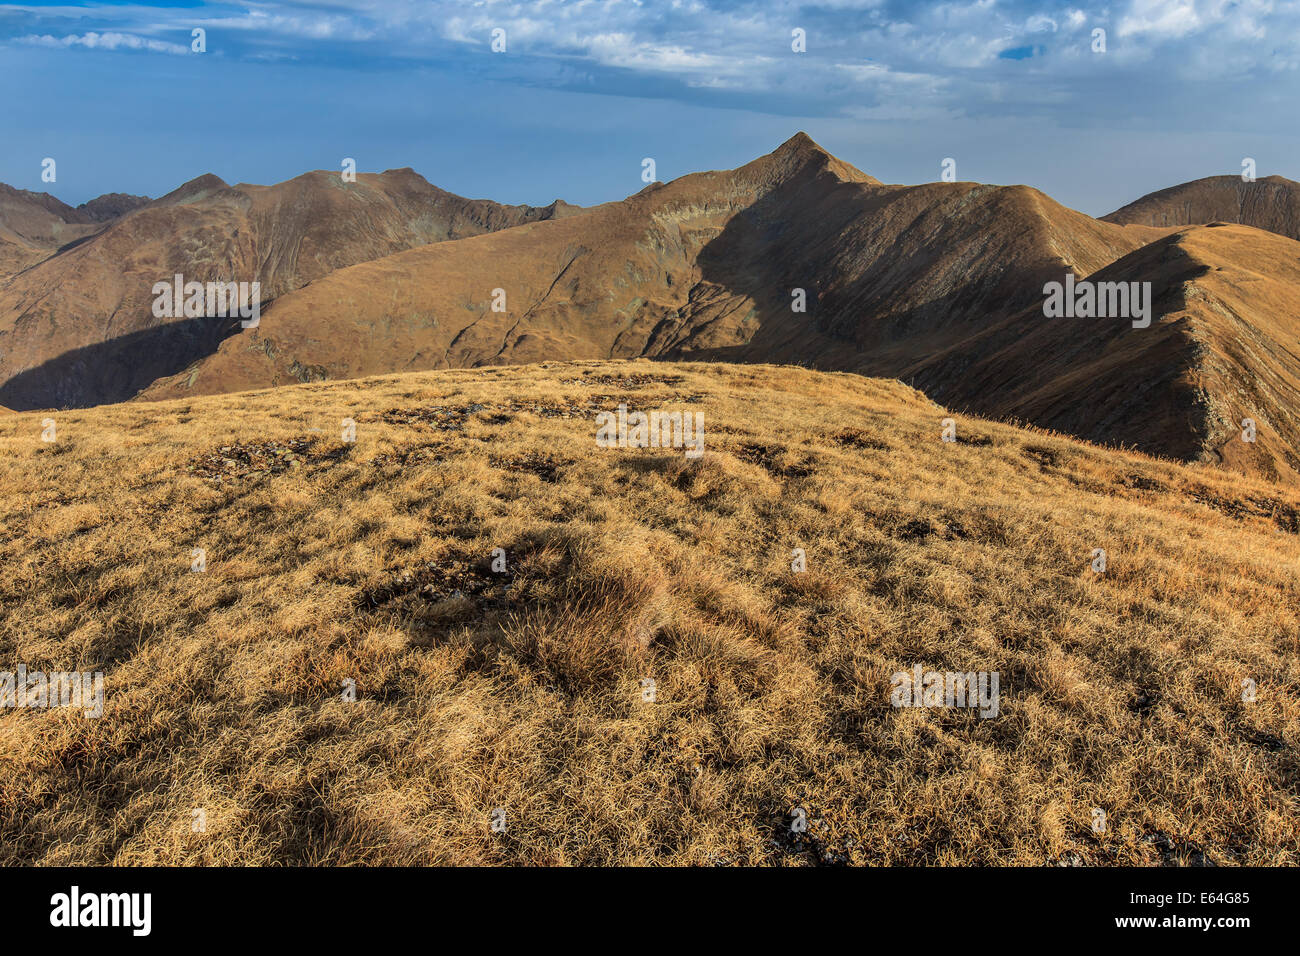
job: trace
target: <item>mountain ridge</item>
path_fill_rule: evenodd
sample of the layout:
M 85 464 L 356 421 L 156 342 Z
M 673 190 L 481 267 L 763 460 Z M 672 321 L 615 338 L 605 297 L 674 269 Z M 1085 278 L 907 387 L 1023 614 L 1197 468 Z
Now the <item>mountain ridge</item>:
M 1177 227 L 1222 222 L 1249 225 L 1300 241 L 1300 184 L 1277 174 L 1247 182 L 1239 176 L 1213 176 L 1183 183 L 1147 194 L 1103 217 L 1103 221 L 1125 224 L 1141 223 L 1149 225 Z
M 0 401 L 15 407 L 97 404 L 128 399 L 153 381 L 209 351 L 239 323 L 222 320 L 160 320 L 153 315 L 154 285 L 179 273 L 188 280 L 259 282 L 263 304 L 346 265 L 431 242 L 447 241 L 540 219 L 581 214 L 581 209 L 557 201 L 546 207 L 511 206 L 460 197 L 432 185 L 411 170 L 358 175 L 356 183 L 344 183 L 339 175 L 316 171 L 270 186 L 230 185 L 209 172 L 102 226 L 75 231 L 75 241 L 25 267 L 0 284 Z
M 91 341 L 51 362 L 28 364 L 0 386 L 0 403 L 22 409 L 38 394 L 78 399 L 75 387 L 109 367 L 119 369 L 109 394 L 146 401 L 407 371 L 617 358 L 795 364 L 915 382 L 936 399 L 978 415 L 1001 416 L 1185 461 L 1210 463 L 1290 483 L 1300 480 L 1300 424 L 1290 409 L 1300 405 L 1300 277 L 1284 263 L 1298 256 L 1294 240 L 1252 225 L 1152 226 L 1137 220 L 1191 192 L 1218 201 L 1243 193 L 1212 178 L 1159 192 L 1100 220 L 1068 208 L 1032 187 L 956 182 L 890 186 L 834 156 L 800 131 L 770 152 L 734 169 L 703 171 L 648 185 L 625 199 L 580 210 L 559 200 L 543 207 L 505 205 L 450 195 L 405 166 L 344 183 L 336 172 L 311 171 L 273 186 L 229 185 L 212 173 L 197 177 L 53 257 L 58 266 L 76 263 L 79 282 L 52 283 L 48 261 L 0 285 L 0 345 L 33 340 L 32 327 L 66 313 L 102 317 Z M 158 349 L 159 328 L 138 319 L 141 279 L 172 274 L 163 245 L 141 260 L 150 233 L 187 236 L 189 258 L 228 278 L 251 273 L 264 283 L 259 327 L 166 324 L 167 347 Z M 1128 316 L 1072 323 L 1042 314 L 1046 285 L 1071 273 L 1081 280 L 1152 283 L 1154 315 L 1149 329 L 1134 329 Z M 1241 208 L 1282 227 L 1292 182 L 1269 176 Z M 101 276 L 97 289 L 134 281 L 134 294 L 87 306 L 68 297 L 85 292 L 87 273 Z M 1257 440 L 1238 447 L 1232 437 L 1244 417 L 1257 422 Z M 139 363 L 152 348 L 166 361 Z M 154 228 L 179 219 L 186 228 Z

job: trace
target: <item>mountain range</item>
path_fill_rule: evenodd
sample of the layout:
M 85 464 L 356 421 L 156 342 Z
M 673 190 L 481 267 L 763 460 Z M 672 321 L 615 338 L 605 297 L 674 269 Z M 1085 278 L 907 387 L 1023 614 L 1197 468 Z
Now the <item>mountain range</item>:
M 1065 207 L 1033 188 L 960 182 L 889 186 L 831 155 L 801 132 L 769 154 L 734 170 L 694 173 L 600 206 L 509 206 L 447 194 L 407 168 L 345 180 L 337 173 L 313 172 L 274 186 L 228 185 L 214 175 L 200 177 L 159 199 L 112 195 L 74 209 L 48 196 L 0 187 L 0 405 L 20 410 L 192 396 L 397 372 L 570 360 L 643 358 L 789 364 L 903 380 L 950 409 L 1012 420 L 1188 462 L 1202 462 L 1289 483 L 1300 481 L 1300 184 L 1281 178 L 1212 177 L 1148 195 L 1099 220 Z M 177 275 L 204 282 L 259 281 L 263 314 L 255 328 L 224 317 L 156 318 L 153 285 Z M 1045 287 L 1068 277 L 1149 290 L 1150 319 L 1046 317 Z
M 431 243 L 454 240 L 541 219 L 564 216 L 574 208 L 558 201 L 542 209 L 463 199 L 435 187 L 407 168 L 342 182 L 339 175 L 315 171 L 274 186 L 228 185 L 212 174 L 198 177 L 157 200 L 115 204 L 130 209 L 96 224 L 80 210 L 108 208 L 117 197 L 104 197 L 74 211 L 45 195 L 6 192 L 0 237 L 15 236 L 4 248 L 8 271 L 0 285 L 0 401 L 15 408 L 82 406 L 127 400 L 159 377 L 206 356 L 239 326 L 215 317 L 162 322 L 153 315 L 154 284 L 179 274 L 193 280 L 260 282 L 263 305 L 343 267 Z

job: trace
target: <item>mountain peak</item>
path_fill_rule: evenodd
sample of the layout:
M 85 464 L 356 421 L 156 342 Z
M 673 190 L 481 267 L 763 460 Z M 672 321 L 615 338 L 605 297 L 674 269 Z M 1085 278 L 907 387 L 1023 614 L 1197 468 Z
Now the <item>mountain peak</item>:
M 188 181 L 159 199 L 159 203 L 193 202 L 204 198 L 211 193 L 220 190 L 229 188 L 227 183 L 215 174 L 207 173 Z
M 806 153 L 817 152 L 830 155 L 803 131 L 798 131 L 781 145 L 775 152 L 780 153 Z
M 798 131 L 770 154 L 770 158 L 784 164 L 801 167 L 808 163 L 816 163 L 828 170 L 842 180 L 880 186 L 880 181 L 836 157 L 822 147 L 803 131 Z

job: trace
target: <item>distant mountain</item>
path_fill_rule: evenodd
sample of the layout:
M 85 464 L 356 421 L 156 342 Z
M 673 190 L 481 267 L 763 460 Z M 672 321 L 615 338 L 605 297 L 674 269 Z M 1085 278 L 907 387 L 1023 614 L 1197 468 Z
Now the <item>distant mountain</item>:
M 98 197 L 77 207 L 76 212 L 90 222 L 100 223 L 109 222 L 151 202 L 149 197 L 132 195 L 121 193 L 110 193 Z
M 97 229 L 73 208 L 44 193 L 35 193 L 0 184 L 0 283 L 26 268 L 54 254 L 62 244 L 84 237 Z
M 22 270 L 56 253 L 64 244 L 78 240 L 99 230 L 103 225 L 149 202 L 148 198 L 117 193 L 104 195 L 74 208 L 46 193 L 35 193 L 0 184 L 0 283 Z
M 1160 227 L 1174 227 L 1221 222 L 1247 225 L 1300 240 L 1300 183 L 1278 176 L 1270 176 L 1246 183 L 1238 176 L 1215 176 L 1186 183 L 1149 194 L 1104 217 L 1104 221 L 1122 224 L 1137 224 Z
M 557 358 L 657 357 L 793 363 L 897 377 L 916 364 L 1042 302 L 1043 284 L 1069 270 L 1087 276 L 1166 233 L 1099 222 L 1024 186 L 1000 187 L 967 183 L 888 186 L 838 160 L 801 133 L 772 153 L 736 170 L 689 175 L 592 210 L 580 219 L 538 223 L 477 238 L 404 252 L 336 272 L 275 302 L 256 329 L 241 333 L 192 369 L 154 384 L 145 398 L 249 389 L 323 378 L 346 378 L 398 370 L 524 363 Z
M 205 355 L 240 325 L 223 319 L 160 319 L 153 316 L 154 284 L 180 274 L 188 281 L 259 282 L 264 303 L 340 268 L 425 244 L 476 235 L 532 221 L 575 214 L 579 209 L 559 201 L 539 208 L 465 199 L 433 186 L 408 168 L 377 174 L 359 174 L 355 182 L 343 182 L 338 173 L 312 172 L 275 186 L 229 185 L 209 173 L 142 207 L 132 197 L 106 196 L 74 211 L 54 199 L 13 201 L 13 219 L 26 229 L 10 258 L 26 270 L 0 283 L 0 401 L 17 408 L 96 404 L 127 399 L 154 380 Z M 68 219 L 107 215 L 117 208 L 128 212 L 104 226 L 67 226 Z M 68 243 L 57 255 L 49 254 L 59 242 Z

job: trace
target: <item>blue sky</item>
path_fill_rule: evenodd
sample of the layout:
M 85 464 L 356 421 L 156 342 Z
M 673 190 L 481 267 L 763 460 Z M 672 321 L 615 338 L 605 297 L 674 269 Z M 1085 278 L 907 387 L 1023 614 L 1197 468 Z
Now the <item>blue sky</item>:
M 436 185 L 469 196 L 542 205 L 558 197 L 584 204 L 621 198 L 640 189 L 641 158 L 654 157 L 660 178 L 743 164 L 802 129 L 832 152 L 888 183 L 938 180 L 943 158 L 956 158 L 958 179 L 1033 185 L 1074 208 L 1099 216 L 1150 190 L 1206 175 L 1238 173 L 1249 155 L 1260 172 L 1300 179 L 1300 3 L 1295 0 L 1125 0 L 1099 5 L 988 0 L 942 3 L 836 0 L 805 4 L 764 0 L 535 0 L 531 2 L 412 0 L 326 0 L 260 3 L 154 2 L 48 2 L 0 3 L 0 181 L 77 203 L 109 190 L 159 195 L 206 171 L 232 182 L 274 182 L 354 156 L 362 172 L 410 165 Z M 41 159 L 57 159 L 57 183 L 41 183 Z M 206 30 L 206 53 L 191 51 L 195 28 Z M 795 28 L 806 32 L 806 53 L 791 50 Z M 506 52 L 490 49 L 494 29 L 505 30 Z M 1105 30 L 1106 52 L 1094 52 L 1094 30 Z

